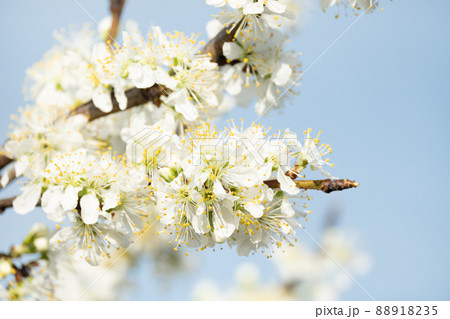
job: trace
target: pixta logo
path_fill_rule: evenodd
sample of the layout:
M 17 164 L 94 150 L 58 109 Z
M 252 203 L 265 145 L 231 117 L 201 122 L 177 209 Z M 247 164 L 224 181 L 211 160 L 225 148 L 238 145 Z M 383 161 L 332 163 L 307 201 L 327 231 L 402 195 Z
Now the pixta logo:
M 171 143 L 171 136 L 167 135 L 160 131 L 147 127 L 130 138 L 127 142 L 127 151 L 126 149 L 127 157 L 140 169 L 144 169 L 146 173 L 151 174 L 151 172 L 169 164 L 172 157 Z

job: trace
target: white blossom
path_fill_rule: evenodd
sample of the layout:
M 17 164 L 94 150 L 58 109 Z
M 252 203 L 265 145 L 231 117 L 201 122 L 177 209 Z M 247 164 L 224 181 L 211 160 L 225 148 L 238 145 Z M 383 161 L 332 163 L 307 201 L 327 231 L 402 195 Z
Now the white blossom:
M 244 37 L 246 33 L 257 40 L 267 29 L 280 27 L 283 20 L 295 18 L 291 12 L 286 10 L 287 6 L 280 1 L 276 0 L 259 0 L 255 1 L 251 0 L 230 0 L 228 1 L 207 1 L 207 4 L 212 5 L 216 7 L 220 7 L 222 10 L 216 17 L 221 24 L 230 30 L 237 28 L 236 33 L 236 37 L 240 36 Z
M 199 34 L 187 35 L 181 32 L 165 33 L 156 25 L 148 34 L 139 33 L 136 23 L 126 23 L 121 39 L 112 44 L 87 27 L 68 34 L 62 31 L 55 34 L 58 44 L 27 72 L 27 95 L 33 104 L 24 108 L 16 118 L 3 152 L 15 162 L 7 167 L 1 181 L 2 186 L 7 186 L 13 174 L 26 178 L 12 206 L 18 214 L 27 214 L 40 204 L 47 219 L 57 223 L 57 231 L 49 241 L 46 235 L 33 238 L 33 251 L 61 256 L 68 253 L 93 265 L 102 265 L 118 248 L 129 248 L 133 241 L 149 229 L 149 221 L 156 223 L 153 235 L 158 233 L 177 250 L 183 247 L 202 250 L 226 243 L 242 255 L 260 252 L 270 258 L 276 249 L 283 249 L 296 243 L 295 232 L 306 213 L 308 195 L 297 187 L 307 166 L 332 179 L 326 168 L 333 165 L 323 157 L 331 153 L 331 147 L 310 137 L 310 130 L 306 131 L 303 141 L 299 141 L 295 133 L 287 129 L 271 135 L 262 125 L 253 124 L 247 128 L 232 125 L 220 131 L 211 124 L 232 107 L 233 103 L 244 106 L 254 102 L 256 113 L 261 116 L 273 108 L 280 108 L 288 96 L 293 96 L 301 75 L 298 54 L 285 50 L 290 40 L 281 27 L 292 15 L 289 0 L 207 0 L 208 4 L 221 8 L 221 12 L 208 28 L 210 34 L 230 34 L 223 45 L 212 42 L 215 50 L 224 56 L 214 56 L 204 48 L 206 42 L 199 40 Z M 144 97 L 152 86 L 160 86 L 161 95 L 141 105 L 136 105 L 133 94 L 139 91 Z M 79 115 L 79 105 L 89 106 L 89 100 L 105 115 L 98 118 Z M 47 286 L 47 278 L 43 276 L 26 284 Z M 29 288 L 39 296 L 56 296 Z M 111 24 L 110 18 L 102 23 L 102 29 Z M 18 296 L 31 295 L 18 288 Z
M 224 286 L 210 280 L 204 279 L 197 283 L 193 291 L 194 300 L 303 300 L 338 300 L 351 287 L 352 279 L 340 268 L 342 267 L 355 276 L 365 275 L 370 269 L 371 262 L 369 255 L 355 244 L 355 238 L 344 232 L 333 227 L 326 229 L 324 234 L 320 241 L 322 249 L 309 247 L 308 245 L 298 245 L 285 248 L 276 252 L 272 260 L 276 276 L 268 276 L 258 265 L 248 262 L 243 262 L 236 268 L 234 281 Z
M 192 122 L 198 119 L 200 112 L 207 114 L 210 109 L 217 109 L 222 99 L 220 81 L 220 77 L 217 71 L 217 64 L 210 62 L 208 57 L 203 56 L 199 56 L 187 61 L 175 62 L 173 66 L 174 76 L 176 83 L 176 90 L 165 99 L 165 103 L 174 107 L 177 112 L 181 114 L 187 121 Z
M 85 116 L 79 115 L 68 117 L 66 113 L 53 107 L 33 107 L 29 106 L 21 111 L 21 117 L 14 117 L 17 123 L 10 134 L 10 138 L 5 145 L 5 154 L 9 157 L 16 160 L 15 165 L 16 176 L 24 175 L 29 178 L 33 178 L 33 171 L 44 169 L 52 158 L 56 154 L 74 150 L 94 144 L 94 141 L 87 141 L 83 135 L 82 130 L 88 122 Z
M 300 167 L 304 167 L 308 164 L 311 170 L 319 170 L 322 174 L 328 178 L 336 179 L 329 172 L 324 169 L 325 166 L 333 167 L 334 165 L 330 163 L 328 158 L 324 159 L 325 156 L 332 153 L 332 149 L 329 144 L 319 144 L 320 142 L 319 137 L 322 131 L 319 132 L 315 139 L 310 136 L 311 128 L 303 132 L 304 136 L 303 143 L 292 143 L 293 155 L 297 157 L 297 163 Z M 297 135 L 289 130 L 288 129 L 284 135 L 292 140 L 297 140 Z
M 163 49 L 159 46 L 155 44 L 153 38 L 150 38 L 149 43 L 145 42 L 138 32 L 131 33 L 124 31 L 122 35 L 124 43 L 115 57 L 115 61 L 119 61 L 119 68 L 120 74 L 124 77 L 128 77 L 134 85 L 139 88 L 147 88 L 152 86 L 156 83 L 164 86 L 170 89 L 174 89 L 176 85 L 175 80 L 169 75 L 167 70 L 163 67 L 164 65 L 166 55 Z
M 351 7 L 354 12 L 371 12 L 375 9 L 378 4 L 378 1 L 374 0 L 320 0 L 320 6 L 323 11 L 324 11 L 330 7 L 335 6 Z M 335 16 L 338 17 L 338 14 Z
M 116 230 L 110 225 L 104 223 L 86 224 L 77 214 L 71 213 L 68 215 L 73 226 L 64 227 L 57 232 L 50 240 L 50 250 L 56 251 L 61 249 L 67 253 L 83 259 L 92 265 L 97 265 L 105 258 L 111 258 L 111 252 L 120 247 L 125 247 L 130 244 L 128 238 Z
M 295 54 L 291 52 L 287 52 L 283 51 L 283 46 L 287 39 L 282 34 L 275 32 L 263 40 L 256 41 L 251 39 L 243 41 L 228 42 L 224 44 L 223 49 L 224 54 L 228 61 L 235 63 L 224 68 L 224 76 L 225 88 L 228 93 L 235 96 L 239 104 L 245 105 L 250 103 L 255 94 L 258 98 L 255 108 L 258 114 L 263 114 L 270 109 L 280 107 L 282 101 L 286 96 L 287 90 L 290 94 L 294 94 L 293 87 L 299 86 L 296 83 L 300 76 L 300 64 Z

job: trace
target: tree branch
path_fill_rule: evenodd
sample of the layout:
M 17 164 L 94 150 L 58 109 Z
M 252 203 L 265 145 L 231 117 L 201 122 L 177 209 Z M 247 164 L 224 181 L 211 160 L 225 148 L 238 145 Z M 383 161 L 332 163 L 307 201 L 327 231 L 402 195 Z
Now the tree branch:
M 15 200 L 16 196 L 12 197 L 3 199 L 0 199 L 0 214 L 3 214 L 6 209 L 12 207 L 13 205 L 13 201 Z
M 227 64 L 227 60 L 223 54 L 223 47 L 224 43 L 233 41 L 234 35 L 238 28 L 235 28 L 231 31 L 224 27 L 220 32 L 205 45 L 201 51 L 201 53 L 210 55 L 211 61 L 216 63 L 220 66 Z
M 167 89 L 165 89 L 161 86 L 157 84 L 145 89 L 132 88 L 126 91 L 125 93 L 128 99 L 127 105 L 127 109 L 129 109 L 146 103 L 151 102 L 158 106 L 161 104 L 160 98 L 166 94 Z M 230 32 L 224 29 L 207 43 L 204 47 L 201 52 L 210 55 L 212 61 L 222 65 L 226 63 L 222 48 L 224 43 L 232 40 L 235 32 Z M 113 110 L 108 113 L 104 113 L 93 104 L 92 100 L 78 107 L 70 113 L 73 115 L 81 114 L 87 116 L 90 121 L 121 111 L 113 93 L 112 92 L 111 97 L 113 104 Z
M 326 193 L 330 193 L 335 191 L 339 191 L 359 186 L 359 183 L 346 179 L 333 180 L 329 179 L 322 180 L 293 180 L 298 188 L 307 190 L 310 189 L 316 190 L 320 190 Z M 271 180 L 263 182 L 271 188 L 280 188 L 280 183 L 276 180 Z
M 149 88 L 143 89 L 134 88 L 128 89 L 125 93 L 128 99 L 127 105 L 127 109 L 129 109 L 146 103 L 151 102 L 158 106 L 162 103 L 160 99 L 165 93 L 165 89 L 159 85 L 156 84 Z M 225 28 L 206 44 L 201 52 L 210 55 L 212 61 L 222 65 L 226 64 L 226 58 L 224 57 L 222 48 L 224 43 L 232 40 L 237 29 L 236 27 L 231 31 L 227 31 Z M 81 105 L 71 112 L 70 115 L 76 115 L 80 114 L 86 116 L 91 121 L 121 111 L 113 93 L 111 97 L 113 104 L 113 110 L 108 113 L 104 113 L 93 104 L 92 100 Z M 3 154 L 0 154 L 0 169 L 14 161 Z
M 108 32 L 109 34 L 109 41 L 114 42 L 117 35 L 121 16 L 126 0 L 110 0 L 110 9 L 112 17 L 112 21 L 111 26 Z
M 310 189 L 316 190 L 320 190 L 326 193 L 330 193 L 335 191 L 339 191 L 351 188 L 356 188 L 360 184 L 353 181 L 346 179 L 333 180 L 329 179 L 325 179 L 323 180 L 295 180 L 294 182 L 298 188 L 307 190 Z M 0 199 L 0 214 L 3 214 L 6 209 L 12 207 L 16 196 L 8 198 Z M 271 188 L 280 188 L 280 183 L 276 180 L 270 180 L 263 182 Z M 37 207 L 41 205 L 40 200 L 37 205 Z
M 127 109 L 129 109 L 149 102 L 153 102 L 156 106 L 160 106 L 161 102 L 160 98 L 165 94 L 163 87 L 156 84 L 151 87 L 143 89 L 133 88 L 126 91 L 125 93 L 128 99 L 127 104 Z M 86 116 L 90 121 L 115 113 L 122 111 L 119 107 L 117 100 L 115 98 L 113 93 L 111 93 L 111 97 L 113 104 L 113 108 L 111 112 L 107 113 L 103 112 L 95 106 L 92 100 L 78 107 L 69 114 L 71 115 L 78 115 L 80 114 Z
M 0 169 L 1 169 L 10 163 L 14 161 L 15 160 L 11 159 L 3 154 L 0 154 Z

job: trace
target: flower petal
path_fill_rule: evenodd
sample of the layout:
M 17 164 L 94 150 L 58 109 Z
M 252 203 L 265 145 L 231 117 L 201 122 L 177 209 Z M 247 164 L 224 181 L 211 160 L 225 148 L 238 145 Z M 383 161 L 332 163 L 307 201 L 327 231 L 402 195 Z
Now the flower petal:
M 259 204 L 248 203 L 244 205 L 245 209 L 250 212 L 251 215 L 256 218 L 260 218 L 262 216 L 264 212 L 264 208 L 263 206 Z
M 73 237 L 74 233 L 75 232 L 74 227 L 65 227 L 60 230 L 53 235 L 51 239 L 50 237 L 49 244 L 50 250 L 54 251 L 61 248 L 65 244 Z
M 23 188 L 22 194 L 17 197 L 13 202 L 13 207 L 16 213 L 23 215 L 28 213 L 32 211 L 36 206 L 41 196 L 41 185 L 39 184 L 30 183 Z
M 275 13 L 284 13 L 286 10 L 286 5 L 282 4 L 281 2 L 272 0 L 268 0 L 266 5 L 268 9 Z
M 42 207 L 48 218 L 53 221 L 58 222 L 62 221 L 64 218 L 64 211 L 62 207 L 60 202 L 62 194 L 62 190 L 60 186 L 50 186 L 47 190 L 42 196 Z
M 187 91 L 184 89 L 175 92 L 170 95 L 167 100 L 167 103 L 172 104 L 177 112 L 182 114 L 184 118 L 190 121 L 195 121 L 198 117 L 198 111 L 196 106 L 189 100 Z
M 132 80 L 134 85 L 138 88 L 147 88 L 153 86 L 155 83 L 155 79 L 153 71 L 150 67 L 142 65 L 136 63 L 132 63 L 128 68 L 129 74 L 130 79 Z
M 239 45 L 234 42 L 225 42 L 223 46 L 223 53 L 226 58 L 230 60 L 235 60 L 241 58 L 243 51 Z
M 286 63 L 281 63 L 276 66 L 276 68 L 272 75 L 272 80 L 275 84 L 279 86 L 283 86 L 286 85 L 290 78 L 292 74 L 292 68 Z
M 220 199 L 223 199 L 228 197 L 228 195 L 225 190 L 221 182 L 217 179 L 216 179 L 213 186 L 213 190 L 214 194 Z
M 102 192 L 103 206 L 103 210 L 106 211 L 110 209 L 118 206 L 120 201 L 120 192 L 119 187 L 115 184 L 113 184 L 110 189 L 106 190 L 107 191 Z
M 69 185 L 65 190 L 64 193 L 61 198 L 61 205 L 65 211 L 67 211 L 72 210 L 76 208 L 78 203 L 78 194 L 81 189 L 82 188 L 71 186 L 73 185 Z
M 285 192 L 291 195 L 293 195 L 299 193 L 300 189 L 296 187 L 295 183 L 294 183 L 290 177 L 286 176 L 280 167 L 278 170 L 277 175 L 277 179 L 280 184 L 280 188 Z
M 99 204 L 100 204 L 95 194 L 91 193 L 82 197 L 80 201 L 81 211 L 81 217 L 84 223 L 87 224 L 93 224 L 97 222 L 98 220 L 99 215 L 100 211 Z
M 245 15 L 252 14 L 260 14 L 264 12 L 264 6 L 262 2 L 263 1 L 258 2 L 253 2 L 244 6 L 243 12 Z
M 98 108 L 103 112 L 107 113 L 111 112 L 111 111 L 113 107 L 110 95 L 110 93 L 105 87 L 101 86 L 99 86 L 94 90 L 92 98 L 94 105 Z

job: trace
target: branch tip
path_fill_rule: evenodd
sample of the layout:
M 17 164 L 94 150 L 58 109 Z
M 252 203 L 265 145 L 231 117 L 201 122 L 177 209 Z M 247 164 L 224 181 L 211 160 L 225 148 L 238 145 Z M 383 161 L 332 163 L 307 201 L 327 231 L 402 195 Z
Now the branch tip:
M 352 188 L 355 188 L 360 185 L 357 182 L 346 179 L 338 179 L 334 180 L 330 179 L 325 179 L 323 180 L 294 180 L 294 182 L 298 188 L 308 190 L 310 189 L 322 191 L 326 193 L 330 193 L 335 191 L 339 191 Z M 263 182 L 271 188 L 280 188 L 280 183 L 276 180 L 270 180 Z
M 339 191 L 351 188 L 356 188 L 360 184 L 356 182 L 351 180 L 345 179 L 341 179 L 335 180 L 327 179 L 329 180 L 324 180 L 320 188 L 320 190 L 321 190 L 326 193 L 330 193 L 334 191 Z

